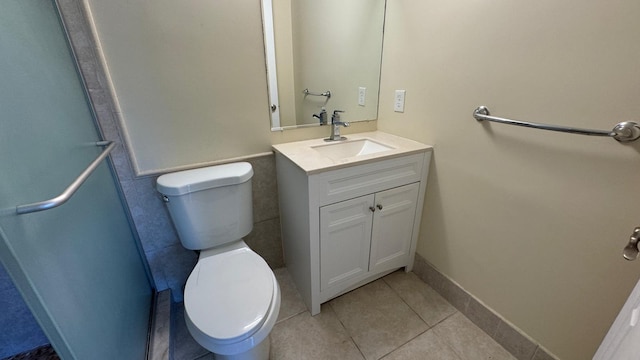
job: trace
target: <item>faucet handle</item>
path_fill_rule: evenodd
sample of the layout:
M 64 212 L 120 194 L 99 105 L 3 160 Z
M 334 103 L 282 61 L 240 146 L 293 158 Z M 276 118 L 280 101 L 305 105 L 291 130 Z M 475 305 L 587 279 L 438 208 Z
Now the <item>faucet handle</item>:
M 319 114 L 313 114 L 313 118 L 314 117 L 320 120 L 319 121 L 320 125 L 324 125 L 327 124 L 327 113 L 325 108 L 323 106 Z
M 332 119 L 332 123 L 341 121 L 340 120 L 340 113 L 344 113 L 346 111 L 342 110 L 334 110 L 333 112 Z

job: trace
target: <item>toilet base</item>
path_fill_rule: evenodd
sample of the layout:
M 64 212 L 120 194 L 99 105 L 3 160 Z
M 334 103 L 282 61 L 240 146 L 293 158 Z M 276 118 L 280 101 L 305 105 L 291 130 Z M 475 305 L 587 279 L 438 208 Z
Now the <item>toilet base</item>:
M 242 353 L 231 355 L 223 355 L 214 353 L 214 359 L 217 360 L 268 360 L 270 353 L 270 336 L 268 336 L 256 346 L 252 348 L 248 351 Z

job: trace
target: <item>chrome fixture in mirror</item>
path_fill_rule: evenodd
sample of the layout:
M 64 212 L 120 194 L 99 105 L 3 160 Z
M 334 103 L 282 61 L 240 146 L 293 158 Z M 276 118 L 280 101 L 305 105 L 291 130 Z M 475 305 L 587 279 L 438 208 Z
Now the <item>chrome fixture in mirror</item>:
M 638 245 L 638 240 L 640 236 L 640 227 L 636 227 L 633 232 L 633 233 L 630 237 L 629 243 L 624 247 L 623 252 L 623 257 L 627 260 L 634 261 L 637 257 L 639 252 Z
M 268 75 L 272 131 L 305 126 L 321 125 L 316 115 L 325 107 L 328 112 L 337 109 L 346 110 L 348 114 L 345 120 L 350 122 L 376 119 L 377 115 L 385 6 L 385 0 L 352 0 L 348 1 L 334 0 L 315 1 L 309 0 L 262 0 L 266 58 Z

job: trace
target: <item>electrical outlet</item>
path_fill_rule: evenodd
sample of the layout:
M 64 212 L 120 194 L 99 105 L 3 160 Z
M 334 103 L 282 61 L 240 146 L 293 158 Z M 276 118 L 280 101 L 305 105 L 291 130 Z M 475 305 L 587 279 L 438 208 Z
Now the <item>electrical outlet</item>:
M 365 106 L 366 96 L 366 88 L 364 87 L 359 87 L 358 92 L 358 105 L 361 106 Z
M 406 91 L 404 90 L 397 90 L 395 91 L 394 104 L 394 111 L 397 112 L 404 112 L 405 101 L 405 97 Z

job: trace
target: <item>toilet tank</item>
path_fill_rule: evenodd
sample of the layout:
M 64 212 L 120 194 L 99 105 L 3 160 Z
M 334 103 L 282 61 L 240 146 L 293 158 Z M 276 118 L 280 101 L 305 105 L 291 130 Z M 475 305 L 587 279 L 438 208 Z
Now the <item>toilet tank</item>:
M 252 212 L 252 193 L 251 180 L 253 173 L 251 164 L 244 162 L 240 162 L 171 173 L 160 176 L 157 180 L 157 190 L 163 195 L 173 222 L 183 246 L 188 249 L 197 250 L 207 249 L 238 240 L 251 232 L 253 223 Z

